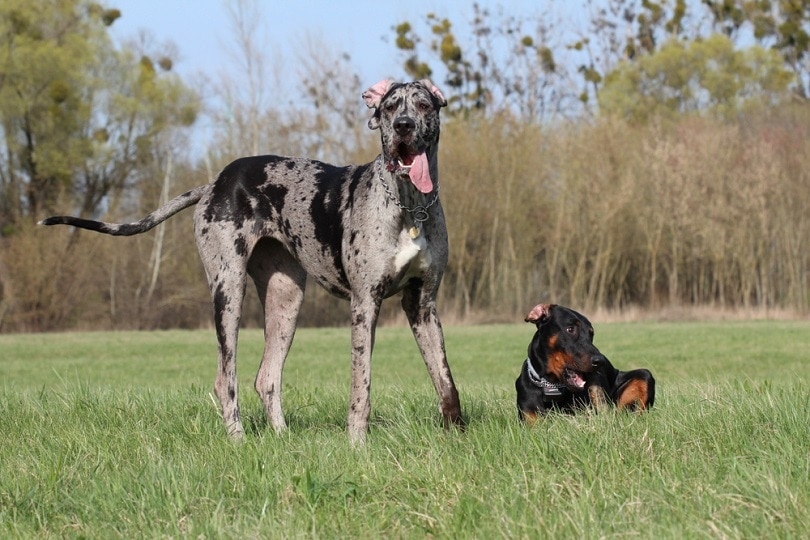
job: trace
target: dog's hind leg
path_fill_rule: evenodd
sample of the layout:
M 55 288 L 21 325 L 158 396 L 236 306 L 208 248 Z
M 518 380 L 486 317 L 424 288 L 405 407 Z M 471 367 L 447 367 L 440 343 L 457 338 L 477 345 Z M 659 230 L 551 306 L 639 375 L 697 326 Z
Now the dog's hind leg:
M 617 387 L 615 400 L 618 408 L 634 411 L 646 410 L 653 406 L 655 399 L 655 381 L 650 371 L 646 369 L 635 369 L 627 372 L 621 372 L 616 381 Z
M 265 338 L 264 352 L 254 386 L 264 406 L 265 411 L 272 427 L 278 432 L 286 429 L 281 396 L 283 367 L 294 337 L 298 315 L 304 296 L 306 273 L 299 263 L 275 241 L 265 240 L 256 245 L 248 266 L 249 275 L 253 278 L 263 307 L 265 324 L 264 332 Z
M 433 298 L 425 298 L 426 292 L 422 286 L 412 286 L 406 288 L 403 292 L 402 305 L 440 401 L 440 409 L 446 429 L 452 424 L 463 426 L 459 397 L 447 360 L 442 328 Z
M 234 439 L 241 440 L 244 434 L 238 403 L 238 391 L 236 363 L 238 334 L 247 275 L 247 258 L 244 248 L 239 248 L 233 239 L 238 236 L 230 227 L 221 223 L 213 223 L 197 231 L 198 247 L 208 280 L 213 302 L 214 320 L 218 345 L 218 367 L 214 387 L 214 391 L 220 402 L 222 415 L 228 435 Z

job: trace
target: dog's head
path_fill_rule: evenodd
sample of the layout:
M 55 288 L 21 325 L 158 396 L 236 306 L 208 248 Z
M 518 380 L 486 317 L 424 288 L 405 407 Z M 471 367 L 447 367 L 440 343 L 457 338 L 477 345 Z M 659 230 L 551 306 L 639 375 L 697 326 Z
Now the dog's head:
M 537 304 L 526 317 L 525 321 L 536 325 L 537 330 L 529 346 L 528 356 L 535 370 L 552 381 L 564 384 L 572 391 L 583 391 L 591 375 L 605 363 L 606 359 L 593 344 L 594 329 L 589 320 L 578 312 L 555 304 Z
M 374 85 L 364 92 L 362 96 L 367 106 L 375 110 L 368 123 L 369 129 L 380 129 L 383 149 L 383 157 L 387 170 L 397 176 L 409 178 L 416 188 L 423 193 L 430 193 L 434 187 L 431 166 L 435 168 L 435 159 L 440 129 L 439 110 L 448 104 L 440 90 L 427 79 L 415 82 L 400 84 L 388 78 Z

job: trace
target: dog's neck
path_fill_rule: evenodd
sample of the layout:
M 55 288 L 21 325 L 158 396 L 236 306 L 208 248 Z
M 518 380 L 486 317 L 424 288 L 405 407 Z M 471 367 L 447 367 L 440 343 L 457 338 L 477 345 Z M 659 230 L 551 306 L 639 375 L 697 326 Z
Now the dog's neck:
M 378 172 L 378 178 L 388 199 L 401 209 L 408 217 L 405 222 L 412 225 L 409 232 L 414 239 L 421 234 L 423 223 L 429 220 L 438 202 L 439 193 L 438 172 L 436 145 L 431 145 L 426 152 L 430 169 L 430 176 L 433 183 L 433 190 L 425 194 L 416 189 L 406 174 L 395 174 L 389 171 L 386 166 L 387 161 L 384 153 L 379 157 L 375 165 Z
M 545 376 L 541 376 L 533 367 L 531 361 L 527 358 L 525 361 L 525 365 L 530 382 L 535 386 L 543 390 L 545 396 L 552 397 L 560 396 L 567 391 L 567 385 L 560 383 L 554 383 L 548 380 Z

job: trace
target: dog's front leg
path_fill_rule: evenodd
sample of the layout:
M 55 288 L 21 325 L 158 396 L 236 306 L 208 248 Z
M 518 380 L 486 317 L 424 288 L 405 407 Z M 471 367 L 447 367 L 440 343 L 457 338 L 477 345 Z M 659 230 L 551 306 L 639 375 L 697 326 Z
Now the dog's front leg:
M 608 400 L 603 386 L 593 385 L 588 386 L 588 393 L 591 404 L 596 412 L 605 412 L 608 408 Z
M 362 444 L 365 440 L 370 412 L 371 358 L 375 337 L 375 330 L 380 308 L 381 300 L 372 298 L 359 298 L 353 297 L 351 301 L 352 331 L 351 329 L 352 356 L 350 401 L 347 424 L 350 440 L 354 443 Z
M 407 287 L 403 292 L 402 305 L 440 401 L 440 409 L 446 429 L 451 425 L 463 426 L 459 397 L 447 360 L 443 332 L 435 304 L 435 295 L 428 295 L 423 287 L 420 285 Z

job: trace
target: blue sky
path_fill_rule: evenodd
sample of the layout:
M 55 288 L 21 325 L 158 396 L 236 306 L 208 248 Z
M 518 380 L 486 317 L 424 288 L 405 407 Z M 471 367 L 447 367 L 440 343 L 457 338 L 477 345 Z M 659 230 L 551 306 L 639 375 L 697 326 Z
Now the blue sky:
M 296 48 L 301 47 L 309 36 L 315 36 L 327 45 L 350 55 L 354 66 L 364 83 L 370 85 L 387 76 L 401 74 L 402 57 L 393 44 L 393 27 L 402 21 L 419 22 L 428 11 L 465 25 L 471 18 L 473 2 L 457 0 L 409 0 L 405 1 L 335 0 L 305 0 L 289 1 L 259 0 L 263 16 L 261 26 L 265 34 L 261 40 L 285 62 L 294 61 Z M 175 44 L 179 53 L 175 69 L 184 76 L 200 72 L 212 77 L 226 68 L 229 60 L 226 50 L 234 45 L 229 36 L 230 24 L 223 0 L 108 0 L 107 5 L 122 10 L 122 16 L 113 26 L 113 35 L 118 39 L 132 38 L 145 29 L 158 43 L 170 41 Z M 583 2 L 570 0 L 479 0 L 477 4 L 517 15 L 535 15 L 550 7 L 573 11 L 576 19 L 576 5 L 582 6 Z
M 363 108 L 359 97 L 363 90 L 386 77 L 405 78 L 403 66 L 405 55 L 394 46 L 396 25 L 407 20 L 420 28 L 420 35 L 425 33 L 424 18 L 429 13 L 451 20 L 463 48 L 471 37 L 460 33 L 468 29 L 474 13 L 472 1 L 444 0 L 371 1 L 367 0 L 256 0 L 260 10 L 259 33 L 254 42 L 264 45 L 274 72 L 267 74 L 265 82 L 271 90 L 263 97 L 282 108 L 297 101 L 302 72 L 296 61 L 298 57 L 311 58 L 309 51 L 298 52 L 314 39 L 330 49 L 329 59 L 346 52 L 350 57 L 349 67 L 359 76 L 360 86 L 356 91 L 358 108 Z M 199 89 L 207 104 L 208 113 L 221 109 L 214 87 L 220 81 L 237 80 L 239 69 L 234 67 L 233 52 L 235 45 L 226 0 L 106 0 L 105 5 L 121 10 L 122 15 L 112 26 L 111 33 L 117 41 L 140 40 L 139 35 L 145 32 L 156 47 L 147 50 L 160 51 L 160 44 L 171 41 L 176 49 L 174 69 L 187 82 Z M 553 20 L 569 31 L 580 26 L 587 17 L 587 0 L 477 0 L 478 5 L 496 14 L 495 21 L 503 22 L 505 14 L 527 21 L 525 31 L 534 32 L 539 17 L 550 13 Z M 202 115 L 195 125 L 194 136 L 198 141 L 194 148 L 203 148 L 210 137 L 212 126 L 210 115 Z M 435 73 L 432 80 L 442 89 L 445 82 L 442 74 Z

